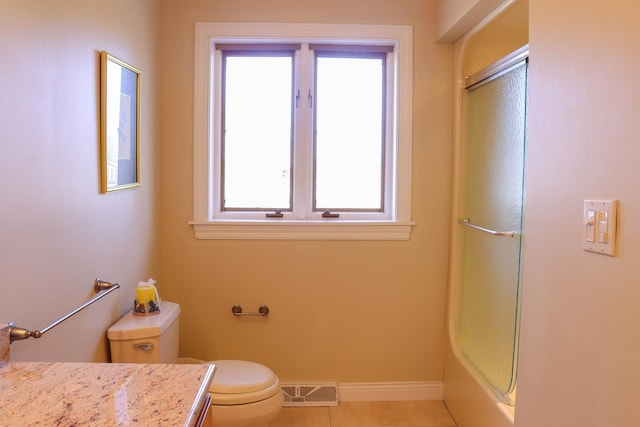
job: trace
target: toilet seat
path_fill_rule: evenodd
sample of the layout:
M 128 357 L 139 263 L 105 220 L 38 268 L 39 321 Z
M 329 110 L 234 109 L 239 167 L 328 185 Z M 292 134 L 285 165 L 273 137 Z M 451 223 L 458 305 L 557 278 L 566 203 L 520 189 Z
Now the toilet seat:
M 279 380 L 272 370 L 265 366 L 257 363 L 239 360 L 219 360 L 211 362 L 216 365 L 216 372 L 212 383 L 209 390 L 212 400 L 212 405 L 238 405 L 261 401 L 271 397 L 280 391 Z

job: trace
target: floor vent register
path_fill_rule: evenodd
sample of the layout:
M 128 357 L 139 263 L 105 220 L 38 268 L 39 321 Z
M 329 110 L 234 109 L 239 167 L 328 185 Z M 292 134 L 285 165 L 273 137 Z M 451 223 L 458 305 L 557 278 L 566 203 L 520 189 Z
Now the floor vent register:
M 284 394 L 284 401 L 283 406 L 338 406 L 338 390 L 337 383 L 317 383 L 315 384 L 281 384 L 281 388 Z

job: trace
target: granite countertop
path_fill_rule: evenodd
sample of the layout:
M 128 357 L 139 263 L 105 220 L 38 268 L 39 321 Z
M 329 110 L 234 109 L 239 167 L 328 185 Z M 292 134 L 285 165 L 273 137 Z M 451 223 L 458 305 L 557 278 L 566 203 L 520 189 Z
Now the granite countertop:
M 6 325 L 0 325 L 0 425 L 8 426 L 195 426 L 207 400 L 208 392 L 216 367 L 209 364 L 120 364 L 96 363 L 22 362 L 9 362 L 8 338 Z

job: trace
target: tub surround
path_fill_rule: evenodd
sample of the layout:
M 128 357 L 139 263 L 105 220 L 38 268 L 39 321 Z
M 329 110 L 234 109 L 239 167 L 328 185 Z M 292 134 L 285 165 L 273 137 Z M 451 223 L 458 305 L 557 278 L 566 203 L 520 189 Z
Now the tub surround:
M 126 364 L 92 363 L 22 362 L 11 362 L 7 361 L 0 363 L 0 417 L 6 425 L 84 425 L 91 426 L 118 425 L 197 426 L 209 403 L 208 390 L 212 381 L 215 369 L 214 365 Z M 6 353 L 2 345 L 0 356 Z

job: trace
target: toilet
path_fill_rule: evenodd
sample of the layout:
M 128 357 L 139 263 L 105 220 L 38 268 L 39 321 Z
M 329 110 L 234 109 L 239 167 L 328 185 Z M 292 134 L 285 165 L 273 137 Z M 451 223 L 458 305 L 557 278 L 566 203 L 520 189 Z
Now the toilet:
M 275 418 L 281 409 L 284 398 L 278 378 L 270 368 L 258 363 L 241 360 L 219 360 L 210 362 L 216 364 L 216 370 L 209 392 L 213 401 L 210 409 L 212 425 L 218 427 L 256 427 L 267 426 L 269 422 Z M 180 305 L 162 300 L 160 314 L 145 316 L 134 316 L 131 311 L 108 329 L 107 335 L 110 343 L 111 357 L 113 363 L 208 363 L 189 358 L 180 358 L 178 354 Z

